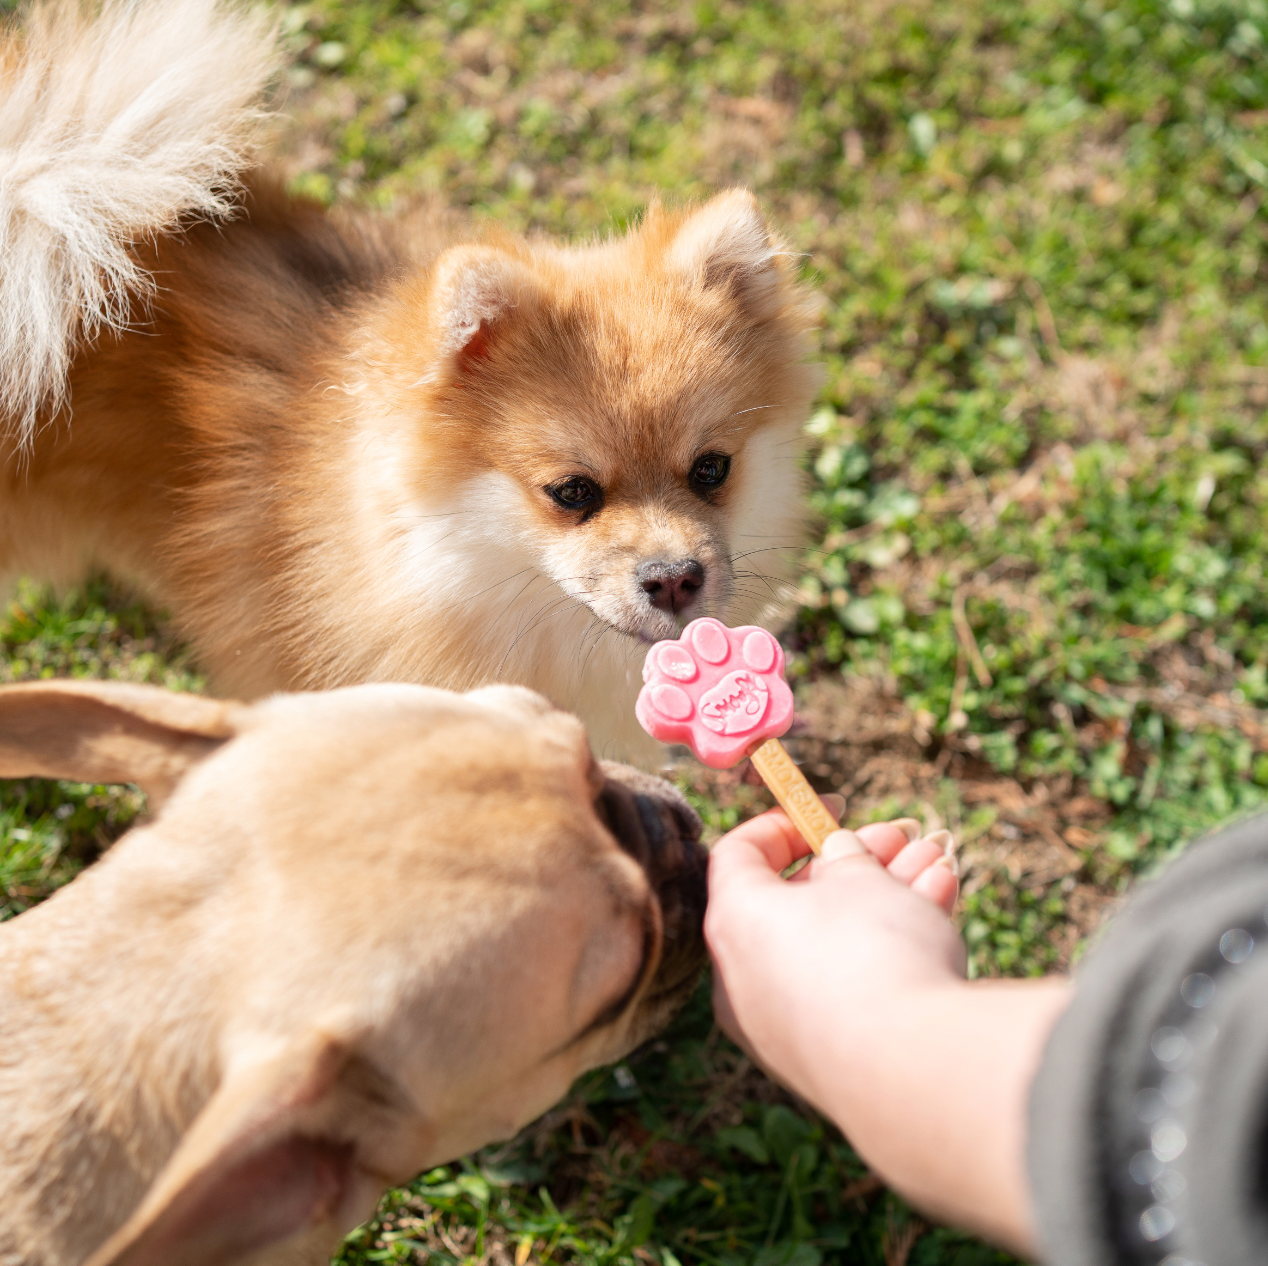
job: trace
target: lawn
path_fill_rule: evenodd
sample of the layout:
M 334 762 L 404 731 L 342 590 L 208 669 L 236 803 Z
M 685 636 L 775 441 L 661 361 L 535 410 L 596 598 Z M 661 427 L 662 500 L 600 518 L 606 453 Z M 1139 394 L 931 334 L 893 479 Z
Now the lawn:
M 737 182 L 754 188 L 796 250 L 822 302 L 823 395 L 808 425 L 810 498 L 820 519 L 786 635 L 802 716 L 792 747 L 818 786 L 847 794 L 851 821 L 912 811 L 964 840 L 963 925 L 975 974 L 1035 974 L 1064 967 L 1129 883 L 1197 835 L 1268 800 L 1268 475 L 1268 290 L 1264 287 L 1268 161 L 1268 2 L 1192 0 L 901 0 L 782 4 L 317 0 L 281 9 L 292 60 L 277 144 L 295 186 L 325 200 L 392 205 L 421 196 L 516 229 L 579 236 L 621 229 L 655 194 L 692 199 Z M 350 1237 L 340 1263 L 425 1262 L 968 1266 L 1010 1259 L 965 1237 L 924 1225 L 874 1179 L 839 1135 L 765 1081 L 712 1027 L 703 991 L 665 1039 L 580 1084 L 566 1103 L 514 1142 L 433 1172 L 384 1201 L 379 1220 Z M 58 598 L 25 587 L 0 621 L 0 679 L 69 672 L 198 686 L 198 677 L 156 618 L 104 582 Z M 133 791 L 28 782 L 0 790 L 0 918 L 15 914 L 70 877 L 139 812 Z M 715 834 L 766 803 L 744 775 L 681 774 Z

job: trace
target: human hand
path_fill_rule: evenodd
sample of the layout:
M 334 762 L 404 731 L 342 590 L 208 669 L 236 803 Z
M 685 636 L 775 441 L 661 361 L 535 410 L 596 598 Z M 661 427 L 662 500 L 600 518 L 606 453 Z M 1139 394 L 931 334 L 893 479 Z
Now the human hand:
M 825 1110 L 832 1110 L 824 1078 L 849 1074 L 838 1065 L 841 1051 L 867 1039 L 871 1019 L 897 1002 L 905 991 L 961 981 L 964 970 L 964 947 L 947 917 L 959 892 L 953 861 L 947 854 L 948 832 L 919 839 L 919 824 L 911 818 L 832 834 L 824 843 L 823 853 L 786 882 L 779 873 L 809 850 L 782 810 L 773 810 L 730 831 L 711 851 L 705 934 L 714 960 L 714 1008 L 720 1026 L 776 1078 Z
M 705 933 L 714 961 L 714 1006 L 719 1023 L 771 1074 L 836 1121 L 874 1172 L 934 1217 L 975 1230 L 1025 1256 L 1034 1250 L 1023 1154 L 1027 1095 L 1047 1034 L 1069 995 L 1064 981 L 964 981 L 965 949 L 948 917 L 958 887 L 939 836 L 911 840 L 919 825 L 907 819 L 829 835 L 821 855 L 787 882 L 779 874 L 807 849 L 783 813 L 776 810 L 741 825 L 712 849 Z

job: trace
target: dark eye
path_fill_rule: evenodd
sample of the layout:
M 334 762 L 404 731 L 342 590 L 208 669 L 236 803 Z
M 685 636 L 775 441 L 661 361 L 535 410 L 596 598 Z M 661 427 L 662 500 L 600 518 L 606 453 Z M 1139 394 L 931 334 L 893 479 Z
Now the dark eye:
M 569 510 L 580 510 L 594 507 L 601 497 L 601 490 L 591 480 L 581 477 L 573 477 L 555 485 L 547 486 L 545 490 L 560 507 Z
M 689 477 L 692 485 L 698 490 L 711 490 L 724 483 L 729 473 L 731 462 L 730 456 L 717 452 L 704 454 L 696 462 Z

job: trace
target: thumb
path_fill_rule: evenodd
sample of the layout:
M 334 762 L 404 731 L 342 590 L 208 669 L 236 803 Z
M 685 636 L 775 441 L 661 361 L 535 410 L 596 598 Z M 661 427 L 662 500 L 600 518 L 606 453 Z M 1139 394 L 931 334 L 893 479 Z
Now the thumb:
M 776 905 L 783 883 L 776 868 L 778 849 L 763 848 L 761 836 L 745 823 L 716 842 L 710 851 L 708 867 L 708 897 L 704 920 L 704 935 L 715 964 L 715 1009 L 725 1032 L 739 1031 L 726 999 L 725 970 L 722 963 L 731 959 L 739 947 L 752 938 L 752 929 L 757 912 L 768 913 Z
M 736 886 L 759 888 L 782 885 L 781 872 L 810 850 L 783 810 L 775 809 L 750 819 L 723 836 L 711 849 L 709 872 L 710 897 Z
M 879 865 L 878 861 L 857 833 L 848 829 L 840 829 L 831 833 L 824 839 L 819 856 L 815 858 L 812 867 L 812 878 L 817 878 L 829 871 L 838 872 L 838 863 L 853 859 L 868 859 Z
M 821 846 L 820 859 L 823 863 L 830 863 L 848 857 L 855 856 L 870 855 L 861 837 L 854 831 L 843 828 L 830 833 L 824 840 Z
M 783 886 L 780 871 L 786 864 L 778 840 L 763 838 L 767 833 L 741 827 L 722 837 L 710 850 L 709 865 L 709 888 L 710 904 L 720 898 L 724 899 L 743 890 L 756 890 Z

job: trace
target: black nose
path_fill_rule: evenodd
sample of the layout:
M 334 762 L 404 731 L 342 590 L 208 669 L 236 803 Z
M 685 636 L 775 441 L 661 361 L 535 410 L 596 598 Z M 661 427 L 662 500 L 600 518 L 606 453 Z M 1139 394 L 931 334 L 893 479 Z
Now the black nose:
M 647 593 L 653 607 L 671 614 L 679 612 L 689 606 L 704 583 L 705 575 L 704 567 L 694 559 L 684 559 L 671 563 L 657 561 L 645 562 L 637 568 L 636 577 L 643 591 Z
M 700 843 L 701 821 L 679 790 L 660 779 L 627 766 L 605 761 L 600 763 L 607 780 L 595 808 L 622 848 L 641 865 L 661 906 L 663 936 L 662 955 L 653 985 L 644 999 L 641 1040 L 660 1027 L 689 996 L 707 957 L 703 937 L 703 918 L 706 905 L 708 852 Z

